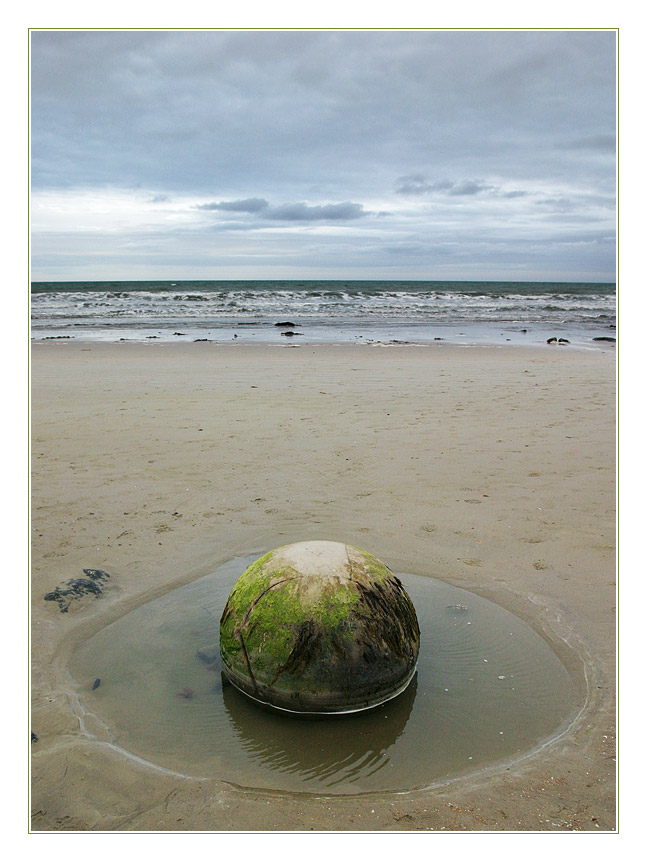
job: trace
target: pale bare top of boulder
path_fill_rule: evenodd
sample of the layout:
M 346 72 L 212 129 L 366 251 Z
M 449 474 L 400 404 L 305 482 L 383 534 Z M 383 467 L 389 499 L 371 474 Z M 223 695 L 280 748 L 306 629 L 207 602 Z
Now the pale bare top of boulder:
M 272 555 L 278 559 L 282 559 L 290 566 L 303 573 L 325 576 L 332 572 L 348 576 L 349 551 L 353 548 L 342 543 L 330 541 L 306 541 L 285 546 L 276 550 Z
M 308 593 L 319 594 L 323 583 L 338 583 L 342 580 L 353 580 L 353 569 L 356 565 L 360 573 L 365 571 L 362 552 L 354 547 L 340 542 L 318 541 L 301 542 L 282 547 L 274 551 L 273 555 L 268 565 L 275 567 L 284 563 L 304 576 L 300 591 L 305 598 Z

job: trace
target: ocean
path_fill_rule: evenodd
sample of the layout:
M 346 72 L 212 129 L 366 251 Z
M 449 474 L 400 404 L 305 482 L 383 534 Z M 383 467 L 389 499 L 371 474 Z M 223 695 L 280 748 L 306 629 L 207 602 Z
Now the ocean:
M 189 341 L 295 343 L 403 342 L 421 344 L 441 341 L 463 344 L 541 344 L 552 338 L 562 338 L 575 347 L 596 347 L 595 339 L 616 337 L 616 285 L 609 283 L 403 281 L 182 281 L 31 282 L 31 340 L 70 339 L 81 341 Z

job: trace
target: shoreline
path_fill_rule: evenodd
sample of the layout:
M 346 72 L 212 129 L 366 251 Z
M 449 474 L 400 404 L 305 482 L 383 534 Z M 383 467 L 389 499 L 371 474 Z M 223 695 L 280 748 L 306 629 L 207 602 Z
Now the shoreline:
M 276 342 L 266 341 L 221 340 L 199 339 L 194 341 L 138 340 L 105 341 L 101 340 L 64 339 L 53 337 L 37 340 L 32 339 L 29 346 L 30 357 L 33 363 L 35 350 L 52 349 L 57 350 L 100 351 L 105 350 L 143 352 L 143 356 L 154 351 L 186 353 L 195 351 L 256 352 L 299 349 L 306 352 L 367 351 L 386 349 L 393 351 L 408 351 L 416 349 L 442 355 L 472 354 L 475 358 L 481 351 L 486 355 L 493 352 L 498 352 L 542 357 L 554 354 L 573 356 L 593 353 L 616 354 L 617 346 L 616 339 L 586 343 L 557 343 L 537 342 L 532 344 L 483 342 L 454 342 L 443 340 L 426 342 L 406 341 L 397 339 L 386 341 L 325 341 L 317 342 L 286 340 Z
M 106 337 L 93 338 L 85 334 L 77 337 L 64 334 L 31 336 L 31 345 L 56 342 L 60 343 L 100 345 L 104 344 L 139 345 L 188 345 L 198 343 L 220 346 L 273 347 L 388 347 L 397 346 L 442 348 L 447 347 L 481 348 L 498 347 L 512 347 L 532 350 L 548 346 L 570 350 L 589 350 L 616 348 L 616 327 L 580 329 L 568 326 L 538 326 L 530 330 L 508 327 L 500 325 L 489 327 L 468 327 L 466 332 L 450 332 L 462 328 L 443 325 L 421 329 L 403 327 L 387 329 L 377 327 L 359 336 L 355 327 L 314 327 L 314 332 L 297 326 L 297 330 L 281 333 L 272 325 L 266 325 L 261 333 L 234 326 L 221 328 L 215 338 L 213 332 L 196 329 L 190 337 L 184 332 L 181 338 L 170 332 L 164 333 L 158 329 L 156 334 L 144 334 L 110 339 Z
M 354 345 L 302 345 L 299 351 L 278 352 L 273 345 L 116 344 L 32 342 L 32 574 L 33 726 L 40 740 L 32 746 L 32 830 L 541 830 L 615 830 L 614 728 L 615 626 L 614 601 L 615 359 L 612 352 L 439 344 L 412 352 L 409 345 L 390 345 L 390 351 L 363 351 Z M 589 703 L 573 728 L 538 753 L 434 789 L 342 797 L 323 795 L 328 812 L 306 795 L 235 789 L 220 780 L 180 780 L 122 760 L 84 740 L 62 686 L 66 656 L 73 644 L 131 608 L 201 576 L 221 560 L 307 538 L 313 535 L 367 546 L 393 569 L 437 577 L 493 600 L 544 633 L 560 657 L 578 671 L 577 648 L 591 674 Z M 112 580 L 101 599 L 82 601 L 65 616 L 42 596 L 67 579 L 80 575 L 83 567 L 105 568 Z M 61 794 L 56 778 L 67 763 L 69 780 Z M 281 806 L 269 813 L 267 803 L 281 796 Z

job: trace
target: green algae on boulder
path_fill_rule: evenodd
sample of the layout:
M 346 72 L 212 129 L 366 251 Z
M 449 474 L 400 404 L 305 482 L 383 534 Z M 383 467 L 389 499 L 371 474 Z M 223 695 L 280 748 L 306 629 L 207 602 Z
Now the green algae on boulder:
M 229 596 L 220 621 L 220 650 L 225 677 L 237 688 L 262 704 L 298 713 L 347 713 L 374 707 L 398 695 L 407 687 L 415 672 L 420 642 L 419 626 L 413 605 L 400 581 L 387 566 L 363 549 L 337 542 L 311 541 L 285 546 L 262 556 L 242 574 Z

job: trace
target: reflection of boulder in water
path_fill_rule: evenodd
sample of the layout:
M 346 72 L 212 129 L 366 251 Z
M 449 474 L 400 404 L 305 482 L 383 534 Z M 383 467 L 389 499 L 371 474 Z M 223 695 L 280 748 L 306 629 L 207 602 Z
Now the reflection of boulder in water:
M 416 673 L 405 691 L 385 704 L 360 713 L 321 717 L 277 713 L 270 708 L 262 709 L 233 686 L 223 685 L 223 701 L 232 726 L 244 749 L 263 765 L 277 771 L 297 774 L 306 779 L 316 779 L 329 786 L 377 772 L 389 762 L 388 750 L 403 733 L 411 713 L 417 689 Z

